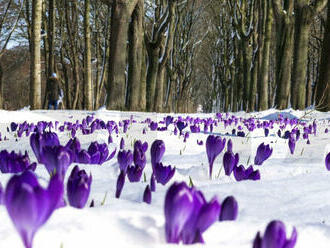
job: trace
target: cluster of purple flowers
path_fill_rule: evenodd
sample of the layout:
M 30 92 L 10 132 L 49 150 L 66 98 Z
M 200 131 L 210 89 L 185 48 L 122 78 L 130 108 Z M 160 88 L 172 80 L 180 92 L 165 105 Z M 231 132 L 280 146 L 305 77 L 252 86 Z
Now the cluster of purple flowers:
M 165 229 L 166 239 L 168 243 L 178 243 L 182 242 L 185 244 L 204 243 L 202 235 L 211 225 L 218 221 L 233 220 L 237 219 L 238 205 L 234 197 L 229 197 L 224 200 L 222 205 L 216 197 L 212 198 L 211 201 L 207 202 L 202 192 L 194 188 L 190 188 L 184 182 L 180 183 L 175 182 L 168 190 L 166 194 L 164 207 L 165 215 Z

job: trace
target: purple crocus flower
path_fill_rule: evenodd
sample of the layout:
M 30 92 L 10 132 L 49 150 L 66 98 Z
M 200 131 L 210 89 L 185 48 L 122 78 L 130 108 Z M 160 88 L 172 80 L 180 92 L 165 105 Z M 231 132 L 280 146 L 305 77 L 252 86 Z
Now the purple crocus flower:
M 167 116 L 165 120 L 166 127 L 167 127 L 172 123 L 174 118 L 171 116 Z
M 286 237 L 286 231 L 285 226 L 283 222 L 274 220 L 269 223 L 264 234 L 264 235 L 263 239 L 262 237 L 261 239 L 260 232 L 258 232 L 254 240 L 253 244 L 253 248 L 292 248 L 295 246 L 297 238 L 297 232 L 295 227 L 294 227 L 290 238 L 288 240 Z
M 152 195 L 151 192 L 149 185 L 147 185 L 143 195 L 143 202 L 148 203 L 146 204 L 151 204 Z
M 50 175 L 52 175 L 56 173 L 60 175 L 63 180 L 67 169 L 71 164 L 73 161 L 72 151 L 67 148 L 60 146 L 45 146 L 43 149 L 41 159 L 47 170 Z
M 225 138 L 223 139 L 222 140 L 220 136 L 209 135 L 206 141 L 206 150 L 208 158 L 209 164 L 209 175 L 211 180 L 212 176 L 213 164 L 217 156 L 221 153 L 225 146 L 226 140 Z
M 180 132 L 180 136 L 181 135 L 183 130 L 187 127 L 188 124 L 187 124 L 182 121 L 178 121 L 176 124 L 176 125 Z
M 268 159 L 272 154 L 273 150 L 269 145 L 265 145 L 264 143 L 261 143 L 257 149 L 257 152 L 254 160 L 254 164 L 257 165 L 262 165 L 264 161 Z
M 76 165 L 71 172 L 67 185 L 67 192 L 69 203 L 72 207 L 79 208 L 83 208 L 85 205 L 88 199 L 90 192 L 92 179 L 92 175 L 88 176 L 85 170 L 79 170 L 79 167 Z
M 330 152 L 329 152 L 326 157 L 325 159 L 325 163 L 327 170 L 330 170 Z
M 206 201 L 202 193 L 193 188 L 189 188 L 183 181 L 182 183 L 175 183 L 167 190 L 165 201 L 165 227 L 166 239 L 168 243 L 178 243 L 181 241 L 185 244 L 204 243 L 202 233 L 215 222 L 216 222 L 219 217 L 220 209 L 220 204 L 215 196 L 210 202 Z
M 223 157 L 223 164 L 226 176 L 230 176 L 235 166 L 237 166 L 237 165 L 239 161 L 239 155 L 237 152 L 234 156 L 234 153 L 231 151 L 226 151 Z
M 249 166 L 246 170 L 243 165 L 239 165 L 241 166 L 235 166 L 233 170 L 236 181 L 249 180 L 254 180 L 252 181 L 260 180 L 260 174 L 259 170 L 254 170 L 252 166 Z
M 121 170 L 121 171 L 117 179 L 116 190 L 115 196 L 116 198 L 120 198 L 121 193 L 125 183 L 125 179 L 126 175 L 125 171 Z
M 32 248 L 33 239 L 36 232 L 49 218 L 54 210 L 55 210 L 63 195 L 63 183 L 57 174 L 51 178 L 47 189 L 42 188 L 39 184 L 36 175 L 30 171 L 26 171 L 20 175 L 14 175 L 9 181 L 6 188 L 4 198 L 6 207 L 9 215 L 16 229 L 22 238 L 25 248 Z
M 132 164 L 133 160 L 133 155 L 131 151 L 129 150 L 123 150 L 118 153 L 117 158 L 119 164 L 120 170 L 126 172 L 127 168 Z
M 150 150 L 151 156 L 151 163 L 153 167 L 158 163 L 160 162 L 162 158 L 165 151 L 165 142 L 164 144 L 163 140 L 155 140 L 152 145 Z
M 127 169 L 127 175 L 130 182 L 139 182 L 142 176 L 143 170 L 144 169 L 139 166 L 135 165 L 131 166 L 128 166 Z
M 98 142 L 92 142 L 89 147 L 88 150 L 88 154 L 89 154 L 91 159 L 90 162 L 92 164 L 100 164 L 100 165 L 110 160 L 115 156 L 116 150 L 116 148 L 109 156 L 109 151 L 108 147 L 106 143 L 99 144 Z
M 134 164 L 142 169 L 145 167 L 146 163 L 146 157 L 145 152 L 147 151 L 148 147 L 148 143 L 146 142 L 142 144 L 143 143 L 139 140 L 135 142 L 134 147 L 133 156 Z
M 75 138 L 69 140 L 65 147 L 71 150 L 73 158 L 74 163 L 75 162 L 78 162 L 79 163 L 78 155 L 81 150 L 81 145 L 78 139 L 78 138 L 75 137 Z
M 17 130 L 18 124 L 14 122 L 11 122 L 10 127 L 12 132 L 15 132 Z
M 220 221 L 230 221 L 235 220 L 237 219 L 238 211 L 238 204 L 236 200 L 233 196 L 229 196 L 222 202 L 220 215 L 219 218 Z
M 168 190 L 166 194 L 165 201 L 165 225 L 166 241 L 169 243 L 179 243 L 181 238 L 181 233 L 186 223 L 194 211 L 194 198 L 188 186 L 184 182 L 180 183 L 175 182 Z
M 155 122 L 152 121 L 149 126 L 151 131 L 155 131 L 157 129 L 158 125 L 158 124 L 159 123 Z
M 288 144 L 290 151 L 291 154 L 294 154 L 295 148 L 296 143 L 293 137 L 290 137 L 289 140 Z
M 170 165 L 168 166 L 163 166 L 163 164 L 161 163 L 157 163 L 153 168 L 153 173 L 155 176 L 157 182 L 162 184 L 163 185 L 164 185 L 174 176 L 175 172 L 176 169 L 171 167 Z
M 39 163 L 42 163 L 42 158 L 41 160 L 42 155 L 43 147 L 48 146 L 59 146 L 60 144 L 58 137 L 56 133 L 48 132 L 42 133 L 36 132 L 38 133 L 33 133 L 30 137 L 30 144 L 33 151 Z
M 13 150 L 10 154 L 7 150 L 4 150 L 0 152 L 0 171 L 3 173 L 18 173 L 30 169 L 34 171 L 36 167 L 36 163 L 30 164 L 30 160 L 28 155 L 26 151 L 24 155 L 20 153 L 16 154 Z
M 245 132 L 243 131 L 238 131 L 237 134 L 238 137 L 245 137 Z

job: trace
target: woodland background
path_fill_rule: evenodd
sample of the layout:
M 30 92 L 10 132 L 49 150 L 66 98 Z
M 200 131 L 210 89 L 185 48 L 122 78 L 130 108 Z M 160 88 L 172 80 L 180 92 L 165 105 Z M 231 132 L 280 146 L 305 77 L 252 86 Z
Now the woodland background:
M 59 76 L 64 95 L 63 108 L 68 109 L 82 109 L 93 110 L 105 105 L 108 109 L 138 111 L 176 112 L 195 112 L 200 104 L 204 112 L 245 110 L 249 112 L 264 110 L 272 107 L 302 109 L 312 106 L 321 111 L 330 111 L 330 1 L 322 0 L 141 0 L 0 0 L 0 107 L 11 110 L 30 105 L 32 109 L 46 108 L 45 91 L 47 78 L 55 71 Z

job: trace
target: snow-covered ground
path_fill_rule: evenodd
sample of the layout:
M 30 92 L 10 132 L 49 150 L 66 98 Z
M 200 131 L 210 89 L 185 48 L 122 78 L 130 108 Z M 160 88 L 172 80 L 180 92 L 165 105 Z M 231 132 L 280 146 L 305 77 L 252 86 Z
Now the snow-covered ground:
M 182 137 L 174 136 L 172 124 L 169 131 L 161 132 L 147 130 L 146 135 L 141 133 L 146 124 L 138 123 L 148 118 L 160 121 L 167 115 L 144 113 L 126 113 L 102 110 L 94 112 L 96 118 L 118 121 L 133 118 L 138 121 L 131 126 L 125 135 L 120 127 L 119 136 L 113 135 L 114 142 L 110 147 L 118 146 L 122 136 L 125 140 L 125 149 L 132 149 L 133 142 L 137 139 L 148 142 L 146 174 L 147 182 L 133 183 L 126 182 L 120 199 L 115 198 L 116 181 L 119 173 L 118 163 L 116 157 L 101 166 L 97 165 L 78 165 L 93 175 L 92 188 L 88 203 L 93 199 L 96 203 L 94 208 L 75 209 L 69 206 L 56 210 L 48 221 L 37 233 L 34 240 L 34 248 L 46 248 L 137 247 L 176 247 L 165 243 L 164 218 L 164 199 L 167 188 L 175 181 L 189 181 L 190 176 L 196 187 L 203 191 L 208 200 L 217 195 L 221 200 L 232 194 L 237 199 L 239 207 L 239 215 L 237 220 L 232 222 L 218 222 L 211 226 L 203 235 L 206 245 L 196 245 L 191 247 L 202 247 L 251 248 L 254 237 L 258 231 L 264 232 L 266 225 L 273 219 L 282 220 L 286 225 L 289 236 L 294 225 L 297 229 L 298 235 L 297 248 L 330 247 L 330 172 L 326 170 L 324 161 L 326 154 L 330 152 L 330 133 L 324 133 L 325 127 L 330 128 L 330 113 L 311 112 L 306 115 L 302 112 L 289 110 L 285 111 L 285 117 L 297 117 L 311 122 L 317 118 L 318 129 L 317 136 L 311 135 L 309 146 L 302 138 L 298 141 L 294 156 L 289 153 L 288 140 L 279 138 L 276 134 L 278 126 L 271 130 L 269 137 L 264 137 L 263 129 L 258 129 L 244 138 L 228 135 L 227 132 L 231 134 L 232 126 L 225 129 L 223 124 L 214 128 L 213 133 L 232 139 L 234 153 L 240 154 L 240 164 L 246 165 L 248 159 L 252 165 L 258 144 L 264 142 L 274 148 L 272 156 L 261 166 L 254 166 L 260 170 L 261 181 L 246 181 L 236 182 L 233 176 L 226 177 L 223 170 L 219 173 L 222 163 L 223 151 L 215 162 L 213 180 L 208 179 L 208 162 L 205 147 L 205 141 L 208 135 L 203 133 L 191 134 L 185 144 Z M 12 122 L 36 122 L 41 120 L 62 122 L 80 120 L 93 113 L 85 111 L 22 111 L 12 112 L 0 111 L 0 131 L 5 136 L 10 140 L 0 142 L 0 150 L 28 151 L 32 161 L 36 160 L 29 144 L 29 138 L 24 136 L 17 141 L 12 133 L 7 133 L 7 126 Z M 163 139 L 167 148 L 163 160 L 165 165 L 171 164 L 177 168 L 174 178 L 165 186 L 157 184 L 156 192 L 152 194 L 151 206 L 142 202 L 143 192 L 151 176 L 150 145 L 156 139 Z M 23 247 L 21 240 L 12 223 L 4 206 L 0 206 L 0 248 L 16 248 Z M 107 142 L 108 138 L 107 131 L 97 131 L 91 135 L 76 134 L 85 149 L 92 141 Z M 275 110 L 249 114 L 236 112 L 236 116 L 247 118 L 252 116 L 266 120 L 275 119 L 279 112 Z M 39 164 L 36 172 L 45 186 L 49 176 L 44 166 Z M 66 144 L 70 137 L 70 132 L 58 133 L 62 144 Z M 189 116 L 204 118 L 215 118 L 215 114 L 197 114 Z M 10 176 L 0 173 L 0 182 L 5 186 Z M 204 140 L 204 145 L 199 146 L 196 140 Z M 68 178 L 72 165 L 66 175 Z

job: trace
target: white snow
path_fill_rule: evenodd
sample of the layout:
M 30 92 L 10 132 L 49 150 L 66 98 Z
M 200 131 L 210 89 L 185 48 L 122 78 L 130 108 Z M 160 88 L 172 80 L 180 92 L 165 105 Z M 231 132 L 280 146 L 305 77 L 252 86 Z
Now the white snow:
M 311 145 L 306 145 L 306 141 L 301 139 L 297 142 L 295 156 L 289 153 L 287 141 L 276 136 L 278 126 L 271 130 L 269 137 L 265 138 L 262 129 L 251 133 L 249 138 L 226 136 L 226 132 L 230 133 L 233 127 L 229 127 L 225 130 L 223 125 L 214 128 L 214 132 L 232 139 L 234 152 L 240 154 L 240 163 L 246 165 L 247 160 L 253 161 L 258 146 L 262 141 L 272 146 L 274 150 L 273 155 L 262 166 L 256 167 L 261 173 L 261 181 L 250 181 L 236 182 L 234 178 L 225 176 L 222 170 L 218 179 L 218 173 L 222 164 L 223 151 L 215 162 L 213 180 L 208 180 L 208 162 L 205 149 L 206 134 L 192 134 L 185 144 L 182 137 L 174 136 L 172 125 L 170 131 L 160 132 L 147 131 L 146 136 L 141 133 L 146 124 L 136 123 L 129 127 L 127 134 L 120 133 L 118 137 L 112 136 L 117 147 L 122 136 L 125 140 L 125 149 L 131 149 L 134 138 L 149 142 L 146 170 L 147 182 L 133 183 L 126 181 L 120 200 L 114 197 L 117 178 L 119 171 L 116 157 L 102 166 L 92 165 L 78 165 L 93 175 L 92 189 L 88 204 L 93 198 L 96 206 L 92 209 L 87 206 L 81 211 L 68 206 L 55 211 L 49 220 L 35 235 L 34 248 L 46 248 L 137 247 L 177 247 L 165 243 L 163 206 L 166 190 L 176 180 L 189 182 L 189 176 L 193 179 L 193 184 L 203 191 L 208 200 L 216 194 L 221 200 L 230 195 L 236 196 L 239 206 L 239 216 L 236 222 L 218 222 L 211 226 L 203 235 L 206 245 L 195 245 L 189 247 L 202 247 L 251 248 L 253 239 L 258 231 L 264 232 L 266 225 L 273 219 L 282 220 L 287 226 L 287 235 L 291 234 L 292 226 L 297 227 L 298 235 L 297 248 L 330 247 L 330 173 L 326 170 L 324 160 L 326 155 L 330 150 L 330 133 L 325 134 L 324 129 L 329 126 L 330 113 L 312 112 L 306 115 L 301 111 L 288 110 L 283 112 L 288 118 L 297 117 L 312 122 L 314 118 L 318 120 L 318 136 L 311 135 Z M 14 112 L 0 111 L 0 129 L 2 137 L 6 136 L 10 140 L 0 142 L 0 149 L 20 151 L 28 150 L 32 162 L 36 160 L 29 145 L 29 139 L 24 135 L 17 143 L 13 134 L 8 134 L 6 130 L 11 121 L 22 122 L 26 120 L 33 123 L 42 120 L 62 122 L 80 120 L 92 113 L 85 111 L 31 111 L 26 110 Z M 151 175 L 150 154 L 150 145 L 156 139 L 163 139 L 166 145 L 166 150 L 163 160 L 163 164 L 176 166 L 177 170 L 173 179 L 165 186 L 157 185 L 156 193 L 152 193 L 152 205 L 142 204 L 142 195 Z M 21 240 L 12 223 L 4 206 L 0 206 L 0 247 L 23 247 Z M 160 122 L 165 114 L 107 111 L 103 108 L 93 113 L 97 119 L 118 121 L 128 119 L 133 115 L 135 120 L 140 121 L 151 118 Z M 84 149 L 93 141 L 106 142 L 108 137 L 107 131 L 96 131 L 93 135 L 83 136 L 79 130 L 77 135 Z M 279 112 L 273 109 L 267 111 L 248 114 L 240 112 L 234 115 L 246 118 L 252 116 L 266 120 L 273 120 Z M 39 165 L 36 172 L 40 177 L 43 184 L 47 185 L 48 175 L 43 165 Z M 69 133 L 59 133 L 61 143 L 65 144 L 69 138 Z M 190 116 L 204 118 L 215 118 L 215 114 L 195 114 Z M 0 173 L 0 182 L 5 186 L 10 176 Z M 198 146 L 196 140 L 204 140 L 204 146 Z M 73 166 L 66 172 L 68 177 Z

